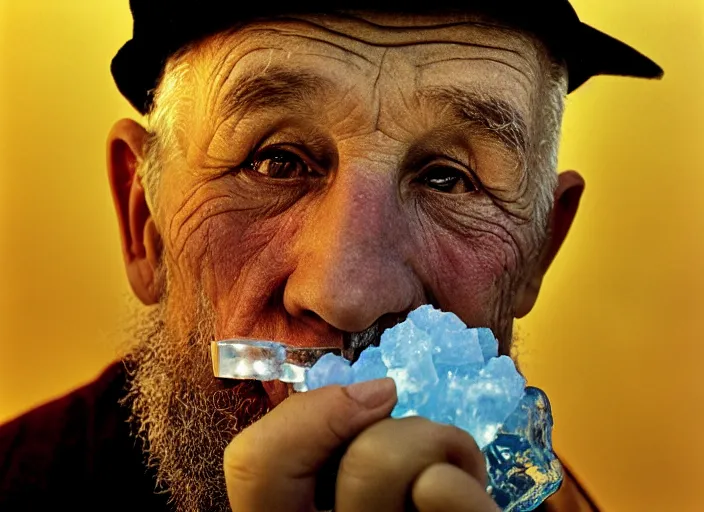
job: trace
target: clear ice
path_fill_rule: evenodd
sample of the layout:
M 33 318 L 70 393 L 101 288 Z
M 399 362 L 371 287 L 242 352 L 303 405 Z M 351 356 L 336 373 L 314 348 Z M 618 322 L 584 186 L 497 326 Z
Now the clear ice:
M 533 510 L 558 489 L 562 481 L 562 469 L 551 447 L 552 418 L 548 397 L 539 389 L 527 386 L 509 356 L 498 356 L 498 343 L 489 328 L 468 328 L 456 315 L 424 305 L 411 312 L 406 320 L 383 332 L 379 347 L 367 347 L 354 364 L 335 354 L 325 354 L 306 373 L 306 386 L 310 390 L 331 384 L 344 385 L 384 377 L 392 377 L 397 385 L 398 403 L 390 415 L 395 418 L 419 415 L 437 422 L 455 425 L 472 435 L 485 456 L 489 478 L 488 491 L 504 512 L 523 512 Z

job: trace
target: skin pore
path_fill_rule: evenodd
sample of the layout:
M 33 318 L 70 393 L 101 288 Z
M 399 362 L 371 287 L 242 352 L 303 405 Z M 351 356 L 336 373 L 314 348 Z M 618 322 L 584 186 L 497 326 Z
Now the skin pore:
M 236 432 L 285 398 L 288 390 L 282 384 L 227 386 L 209 375 L 208 342 L 212 339 L 246 337 L 275 340 L 298 346 L 341 346 L 346 333 L 363 331 L 374 324 L 389 327 L 423 303 L 456 313 L 469 326 L 491 326 L 506 354 L 510 349 L 513 319 L 531 311 L 544 273 L 559 248 L 575 215 L 584 182 L 576 173 L 561 174 L 554 193 L 555 207 L 542 218 L 537 206 L 549 169 L 536 169 L 535 160 L 547 58 L 541 45 L 524 35 L 452 16 L 357 15 L 307 16 L 259 22 L 204 40 L 184 54 L 185 78 L 163 94 L 179 98 L 170 146 L 160 148 L 162 166 L 156 188 L 145 192 L 138 174 L 148 133 L 134 121 L 119 121 L 109 139 L 111 185 L 120 219 L 128 277 L 136 294 L 144 303 L 159 305 L 138 332 L 138 344 L 130 356 L 135 368 L 131 396 L 135 418 L 163 482 L 183 509 L 227 507 L 221 483 L 222 450 Z

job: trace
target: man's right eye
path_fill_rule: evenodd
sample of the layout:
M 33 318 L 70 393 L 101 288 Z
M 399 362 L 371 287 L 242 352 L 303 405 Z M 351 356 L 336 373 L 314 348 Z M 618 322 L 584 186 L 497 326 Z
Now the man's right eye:
M 316 174 L 306 162 L 299 156 L 293 152 L 277 148 L 263 150 L 255 156 L 243 167 L 270 178 L 283 179 L 292 179 L 303 178 Z

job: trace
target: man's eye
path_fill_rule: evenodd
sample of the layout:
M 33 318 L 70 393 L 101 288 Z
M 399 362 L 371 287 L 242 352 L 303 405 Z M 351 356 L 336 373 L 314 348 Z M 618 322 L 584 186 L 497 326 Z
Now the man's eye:
M 246 167 L 269 178 L 292 179 L 304 177 L 313 174 L 310 168 L 300 157 L 293 153 L 285 150 L 276 149 L 265 151 L 255 157 Z
M 472 192 L 476 192 L 478 188 L 471 178 L 465 173 L 455 168 L 444 166 L 431 167 L 424 171 L 419 180 L 427 186 L 435 190 L 446 193 L 459 194 Z

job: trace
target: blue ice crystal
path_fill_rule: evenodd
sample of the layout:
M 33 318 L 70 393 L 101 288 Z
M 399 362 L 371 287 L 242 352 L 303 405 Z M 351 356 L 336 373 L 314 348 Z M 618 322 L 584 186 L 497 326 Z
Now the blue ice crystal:
M 504 421 L 495 440 L 483 450 L 486 459 L 489 478 L 489 492 L 502 510 L 529 511 L 539 506 L 548 496 L 557 491 L 562 481 L 562 472 L 561 465 L 551 449 L 552 418 L 550 404 L 545 394 L 536 387 L 527 387 L 523 398 L 514 412 Z
M 527 386 L 509 356 L 498 356 L 498 343 L 489 328 L 469 328 L 454 314 L 437 310 L 427 304 L 410 312 L 407 320 L 383 332 L 379 347 L 367 347 L 354 364 L 339 356 L 327 354 L 308 370 L 306 377 L 307 388 L 312 390 L 329 384 L 346 384 L 385 377 L 393 378 L 397 386 L 398 403 L 390 415 L 395 418 L 419 415 L 437 422 L 455 425 L 471 434 L 485 455 L 489 477 L 488 491 L 503 511 L 520 512 L 533 510 L 558 489 L 562 481 L 561 467 L 551 448 L 552 417 L 548 399 L 539 389 Z
M 351 384 L 353 381 L 353 370 L 349 361 L 344 358 L 331 353 L 328 353 L 321 357 L 306 373 L 306 381 L 309 389 L 315 389 L 327 385 L 338 384 L 344 386 Z
M 382 357 L 382 353 L 380 347 L 371 346 L 362 351 L 356 363 L 352 366 L 354 382 L 361 382 L 386 377 L 388 369 L 384 363 Z

